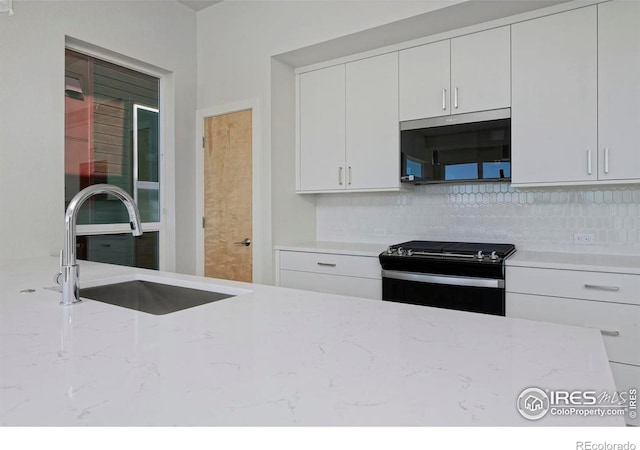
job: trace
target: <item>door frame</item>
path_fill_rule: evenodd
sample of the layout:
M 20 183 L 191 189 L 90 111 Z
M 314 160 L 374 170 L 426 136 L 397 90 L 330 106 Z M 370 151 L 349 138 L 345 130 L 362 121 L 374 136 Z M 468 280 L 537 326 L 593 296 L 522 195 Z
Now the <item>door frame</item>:
M 196 245 L 196 275 L 204 277 L 205 260 L 204 237 L 204 229 L 201 224 L 204 217 L 204 148 L 203 144 L 205 120 L 208 118 L 246 110 L 252 110 L 252 244 L 252 282 L 261 284 L 262 264 L 262 244 L 265 239 L 265 232 L 262 218 L 262 198 L 260 194 L 261 178 L 261 134 L 260 119 L 261 113 L 258 97 L 196 110 Z

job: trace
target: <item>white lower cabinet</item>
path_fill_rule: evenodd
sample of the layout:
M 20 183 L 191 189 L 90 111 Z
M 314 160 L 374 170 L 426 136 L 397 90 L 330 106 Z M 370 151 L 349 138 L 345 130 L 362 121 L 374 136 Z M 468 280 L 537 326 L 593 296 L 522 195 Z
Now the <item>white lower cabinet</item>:
M 600 330 L 618 391 L 627 391 L 631 388 L 640 389 L 640 306 L 637 294 L 640 281 L 640 275 L 576 270 L 564 270 L 518 267 L 506 267 L 506 316 L 510 317 L 588 327 Z M 639 426 L 639 419 L 626 416 L 627 424 Z
M 340 275 L 330 275 L 318 273 L 295 271 L 282 269 L 280 272 L 280 286 L 326 293 L 359 297 L 374 299 L 381 299 L 382 287 L 382 280 L 362 278 Z
M 638 325 L 640 321 L 640 307 L 633 305 L 610 303 L 605 302 L 514 293 L 507 293 L 506 316 L 514 317 L 593 328 L 601 331 L 609 360 L 613 362 L 618 362 L 632 364 L 640 366 L 640 329 Z
M 380 300 L 382 296 L 382 288 L 381 269 L 378 258 L 373 256 L 360 256 L 340 254 L 277 250 L 276 257 L 279 266 L 277 284 L 282 287 L 286 287 L 340 295 L 346 295 Z

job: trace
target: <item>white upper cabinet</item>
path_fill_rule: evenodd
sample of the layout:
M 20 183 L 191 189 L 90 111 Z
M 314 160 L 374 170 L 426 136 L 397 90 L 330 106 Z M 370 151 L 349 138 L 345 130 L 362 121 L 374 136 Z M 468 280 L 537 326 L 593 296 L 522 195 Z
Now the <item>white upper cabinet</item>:
M 514 185 L 553 184 L 583 184 L 640 181 L 640 40 L 640 2 L 613 1 L 512 25 L 512 181 Z
M 399 62 L 399 116 L 401 121 L 510 107 L 510 27 L 506 26 L 400 51 Z
M 507 26 L 456 38 L 451 40 L 451 76 L 452 114 L 464 113 L 478 111 L 505 108 L 511 106 L 511 79 L 510 66 L 511 62 L 510 41 L 510 27 Z
M 398 53 L 394 52 L 345 64 L 346 66 L 346 189 L 374 189 L 399 188 L 400 183 L 399 152 L 398 91 Z
M 578 9 L 512 25 L 512 184 L 580 182 L 597 179 L 597 45 L 596 6 Z
M 598 5 L 598 123 L 599 127 L 598 148 L 598 177 L 602 180 L 615 180 L 640 179 L 640 2 L 632 1 L 615 1 Z
M 343 191 L 348 190 L 400 190 L 398 98 L 398 53 L 394 52 L 304 73 L 299 75 L 298 113 L 297 192 L 305 193 Z
M 345 65 L 339 65 L 301 74 L 299 78 L 299 112 L 298 116 L 299 136 L 298 168 L 299 172 L 298 191 L 344 190 L 345 140 Z
M 405 50 L 399 52 L 399 101 L 400 121 L 440 116 L 450 114 L 450 41 L 446 40 Z

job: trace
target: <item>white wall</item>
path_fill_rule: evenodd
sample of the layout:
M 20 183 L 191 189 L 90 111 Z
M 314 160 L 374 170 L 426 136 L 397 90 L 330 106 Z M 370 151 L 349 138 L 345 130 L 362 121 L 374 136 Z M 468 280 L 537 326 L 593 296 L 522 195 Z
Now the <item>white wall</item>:
M 168 146 L 175 146 L 175 159 L 167 161 L 167 169 L 176 173 L 177 185 L 166 195 L 169 205 L 175 204 L 175 221 L 169 217 L 168 232 L 177 234 L 176 246 L 169 249 L 169 269 L 176 260 L 176 270 L 183 272 L 195 272 L 195 238 L 192 231 L 195 227 L 195 211 L 193 173 L 195 163 L 194 150 L 196 95 L 196 13 L 179 3 L 164 1 L 47 1 L 41 2 L 16 0 L 14 4 L 14 16 L 0 16 L 0 240 L 1 258 L 25 257 L 54 254 L 62 247 L 64 203 L 64 59 L 65 35 L 168 71 L 175 88 L 174 109 L 163 113 L 175 118 L 175 131 L 169 130 Z
M 306 236 L 315 237 L 314 198 L 293 195 L 293 136 L 282 126 L 272 138 L 272 93 L 276 93 L 291 80 L 291 68 L 276 61 L 272 64 L 272 56 L 333 39 L 346 35 L 448 6 L 460 2 L 450 1 L 269 1 L 225 1 L 199 12 L 197 17 L 198 43 L 198 108 L 203 109 L 255 98 L 259 99 L 263 113 L 262 121 L 263 139 L 261 145 L 264 163 L 259 177 L 262 181 L 261 196 L 264 242 L 255 242 L 261 246 L 263 271 L 257 282 L 272 282 L 272 245 L 287 239 L 296 240 Z M 288 115 L 293 106 L 292 99 L 279 99 L 273 110 Z M 274 82 L 272 75 L 279 78 Z

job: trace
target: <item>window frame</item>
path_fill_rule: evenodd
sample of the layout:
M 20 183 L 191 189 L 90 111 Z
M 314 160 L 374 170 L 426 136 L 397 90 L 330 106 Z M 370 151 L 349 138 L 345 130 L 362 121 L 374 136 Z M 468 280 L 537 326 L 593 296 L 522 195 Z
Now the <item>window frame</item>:
M 163 112 L 159 114 L 159 177 L 160 183 L 159 198 L 159 222 L 146 222 L 141 224 L 143 232 L 158 232 L 158 270 L 163 271 L 175 271 L 175 207 L 168 199 L 168 194 L 174 190 L 175 182 L 175 174 L 168 169 L 175 160 L 175 152 L 174 135 L 171 131 L 175 126 L 175 120 L 173 114 L 168 113 L 174 109 L 174 82 L 172 73 L 152 65 L 96 46 L 76 39 L 66 35 L 64 49 L 73 51 L 158 78 L 159 82 L 159 107 Z M 111 223 L 107 224 L 97 224 L 77 225 L 76 230 L 77 236 L 130 233 L 130 227 L 129 223 Z M 63 153 L 66 147 L 62 145 Z M 61 74 L 64 78 L 64 69 Z

